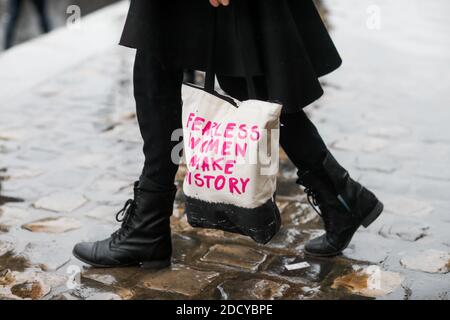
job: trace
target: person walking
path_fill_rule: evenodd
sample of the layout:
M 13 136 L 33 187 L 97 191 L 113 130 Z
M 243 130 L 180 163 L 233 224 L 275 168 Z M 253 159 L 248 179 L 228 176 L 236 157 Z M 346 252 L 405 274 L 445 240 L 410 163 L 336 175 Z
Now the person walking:
M 337 69 L 342 61 L 312 0 L 210 0 L 186 1 L 132 0 L 121 41 L 122 45 L 137 49 L 134 68 L 134 91 L 138 121 L 144 144 L 143 150 L 145 159 L 141 176 L 134 186 L 134 198 L 127 201 L 124 207 L 117 215 L 117 220 L 122 222 L 121 227 L 104 241 L 78 243 L 73 250 L 75 257 L 93 266 L 102 267 L 117 267 L 135 265 L 157 269 L 169 266 L 172 252 L 170 222 L 176 190 L 174 183 L 178 165 L 171 160 L 171 153 L 177 142 L 171 141 L 172 132 L 181 127 L 183 69 L 206 71 L 208 63 L 208 46 L 214 46 L 214 66 L 221 88 L 231 96 L 242 101 L 248 98 L 245 75 L 251 73 L 258 100 L 277 101 L 283 105 L 281 120 L 280 144 L 298 170 L 298 184 L 303 186 L 310 202 L 323 219 L 326 234 L 308 242 L 304 250 L 307 255 L 326 257 L 338 255 L 347 247 L 357 229 L 371 224 L 383 211 L 383 205 L 373 193 L 351 178 L 349 174 L 331 154 L 316 128 L 303 109 L 324 94 L 318 78 Z M 215 42 L 211 44 L 210 31 L 213 23 L 217 23 Z M 243 50 L 250 57 L 248 64 L 243 65 L 241 57 Z M 210 18 L 214 9 L 215 22 Z
M 8 17 L 6 25 L 5 33 L 4 48 L 8 49 L 12 47 L 14 40 L 14 35 L 18 21 L 19 20 L 24 0 L 9 0 L 8 5 Z M 51 28 L 50 21 L 47 15 L 46 8 L 46 0 L 31 0 L 38 14 L 41 31 L 45 33 L 49 32 Z

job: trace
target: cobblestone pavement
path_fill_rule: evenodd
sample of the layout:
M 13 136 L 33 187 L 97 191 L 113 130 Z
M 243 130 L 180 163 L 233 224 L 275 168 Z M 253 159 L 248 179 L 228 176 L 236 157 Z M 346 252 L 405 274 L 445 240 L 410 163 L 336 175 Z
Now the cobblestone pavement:
M 302 252 L 304 242 L 322 232 L 319 219 L 306 203 L 304 194 L 295 183 L 295 167 L 282 155 L 278 203 L 282 213 L 283 229 L 267 246 L 257 245 L 242 237 L 217 231 L 192 229 L 183 215 L 183 205 L 178 196 L 172 220 L 174 248 L 173 267 L 155 273 L 136 268 L 114 269 L 90 269 L 70 256 L 75 242 L 105 238 L 115 229 L 114 214 L 132 194 L 132 184 L 140 172 L 142 161 L 140 137 L 135 118 L 131 78 L 133 52 L 120 48 L 112 48 L 40 85 L 7 103 L 1 103 L 0 132 L 0 298 L 67 299 L 193 299 L 373 299 L 448 299 L 450 294 L 450 239 L 449 235 L 450 141 L 448 133 L 448 95 L 450 46 L 448 36 L 449 24 L 440 13 L 449 4 L 442 0 L 426 4 L 422 1 L 379 1 L 383 14 L 382 30 L 370 31 L 364 24 L 369 1 L 354 0 L 326 2 L 336 41 L 346 62 L 341 70 L 324 79 L 327 95 L 308 110 L 339 160 L 360 180 L 375 191 L 385 203 L 386 209 L 382 217 L 368 229 L 359 231 L 344 255 L 331 259 L 314 259 L 305 257 Z M 290 270 L 285 266 L 307 261 L 301 269 Z M 181 167 L 177 180 L 179 188 L 184 174 Z M 397 28 L 406 24 L 412 28 Z

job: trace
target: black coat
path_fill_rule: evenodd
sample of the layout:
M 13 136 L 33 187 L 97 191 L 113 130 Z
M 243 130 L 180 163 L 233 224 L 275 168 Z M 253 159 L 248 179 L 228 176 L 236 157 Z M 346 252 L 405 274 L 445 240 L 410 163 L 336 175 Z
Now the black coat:
M 314 5 L 312 0 L 231 0 L 230 6 L 217 9 L 217 27 L 214 65 L 221 86 L 228 94 L 242 100 L 247 97 L 246 83 L 243 77 L 246 71 L 254 77 L 259 99 L 275 101 L 279 101 L 284 104 L 283 112 L 295 112 L 319 98 L 323 93 L 318 78 L 338 68 L 341 63 L 340 57 Z M 129 13 L 120 43 L 129 47 L 149 50 L 165 64 L 189 69 L 206 71 L 209 44 L 211 40 L 212 10 L 208 0 L 131 0 Z

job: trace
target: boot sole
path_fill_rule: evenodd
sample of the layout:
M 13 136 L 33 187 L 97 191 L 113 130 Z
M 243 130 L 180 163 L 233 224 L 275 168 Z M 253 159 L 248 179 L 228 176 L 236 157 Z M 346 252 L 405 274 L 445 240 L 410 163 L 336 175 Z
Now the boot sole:
M 384 205 L 380 200 L 376 205 L 371 211 L 367 217 L 361 222 L 361 226 L 365 228 L 367 228 L 380 216 L 384 209 Z M 310 252 L 305 249 L 304 252 L 306 255 L 314 257 L 334 257 L 339 255 L 343 252 L 342 251 L 346 249 L 350 243 L 353 237 L 353 235 L 343 248 L 339 251 L 328 253 L 323 254 L 315 253 Z M 356 232 L 359 227 L 354 231 Z
M 165 260 L 154 261 L 144 262 L 140 263 L 140 267 L 147 270 L 157 270 L 166 268 L 170 266 L 171 264 L 171 260 L 169 259 Z
M 105 265 L 94 263 L 91 262 L 78 256 L 76 253 L 72 252 L 73 256 L 84 263 L 85 263 L 95 268 L 109 268 L 107 269 L 114 268 L 119 268 L 132 267 L 139 266 L 144 269 L 149 270 L 156 270 L 163 269 L 170 266 L 171 264 L 171 259 L 153 261 L 145 262 L 133 263 L 118 265 Z

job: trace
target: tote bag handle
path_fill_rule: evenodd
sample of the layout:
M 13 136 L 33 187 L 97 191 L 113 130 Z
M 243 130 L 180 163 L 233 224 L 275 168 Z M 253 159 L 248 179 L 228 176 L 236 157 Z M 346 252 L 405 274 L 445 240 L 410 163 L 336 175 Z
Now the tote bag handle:
M 215 70 L 216 52 L 217 44 L 216 46 L 217 36 L 217 11 L 218 9 L 211 6 L 211 21 L 210 38 L 208 52 L 208 56 L 206 72 L 205 83 L 205 90 L 210 93 L 214 93 L 215 85 L 215 79 L 216 75 Z M 249 97 L 251 99 L 257 99 L 256 93 L 255 84 L 248 67 L 249 58 L 244 49 L 244 45 L 242 42 L 242 38 L 239 32 L 237 34 L 241 55 L 241 61 L 243 66 Z M 235 11 L 234 5 L 231 9 L 233 10 L 234 19 L 236 23 L 236 30 L 239 30 L 239 21 Z

